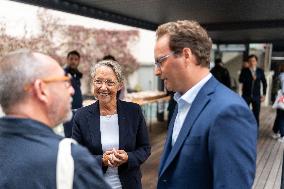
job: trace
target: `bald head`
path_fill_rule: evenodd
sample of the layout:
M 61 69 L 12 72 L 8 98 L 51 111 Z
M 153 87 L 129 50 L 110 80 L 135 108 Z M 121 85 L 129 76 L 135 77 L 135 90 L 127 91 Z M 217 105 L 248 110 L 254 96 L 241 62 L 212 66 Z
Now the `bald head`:
M 30 50 L 19 50 L 8 54 L 0 60 L 0 103 L 2 107 L 4 112 L 7 113 L 12 106 L 22 101 L 26 98 L 27 93 L 24 89 L 26 85 L 32 83 L 35 79 L 43 77 L 49 74 L 53 70 L 50 70 L 50 65 L 59 66 L 56 61 L 45 55 L 38 53 L 31 52 Z

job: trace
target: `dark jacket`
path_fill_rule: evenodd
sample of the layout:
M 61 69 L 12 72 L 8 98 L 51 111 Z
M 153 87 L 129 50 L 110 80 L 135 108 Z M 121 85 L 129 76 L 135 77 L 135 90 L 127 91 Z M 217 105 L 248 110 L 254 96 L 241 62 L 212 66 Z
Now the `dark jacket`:
M 142 111 L 139 105 L 130 102 L 126 102 L 118 100 L 117 103 L 117 107 L 119 131 L 119 149 L 122 149 L 126 151 L 128 155 L 128 162 L 118 167 L 118 172 L 121 183 L 123 189 L 141 189 L 141 176 L 140 166 L 150 155 L 150 147 L 147 128 Z M 100 126 L 100 113 L 98 100 L 97 102 L 89 106 L 81 108 L 76 112 L 73 122 L 73 128 L 72 137 L 79 143 L 87 147 L 90 151 L 100 163 L 102 166 L 102 154 L 103 154 L 101 141 Z M 107 169 L 107 167 L 103 167 L 104 173 Z
M 246 97 L 250 97 L 256 100 L 260 100 L 261 92 L 260 94 L 261 88 L 261 84 L 262 82 L 263 94 L 264 95 L 266 95 L 267 84 L 264 72 L 261 68 L 256 68 L 256 73 L 255 71 L 256 76 L 256 80 L 253 80 L 253 76 L 249 68 L 243 68 L 239 77 L 239 82 L 243 84 L 242 91 L 242 96 Z
M 63 70 L 65 70 L 65 73 L 70 74 L 72 78 L 71 81 L 72 87 L 74 88 L 74 92 L 72 104 L 72 109 L 77 109 L 82 107 L 82 102 L 83 102 L 82 98 L 81 85 L 80 79 L 82 78 L 82 73 L 77 70 L 78 69 L 73 69 L 69 67 L 67 67 Z
M 50 128 L 43 124 L 34 120 L 4 117 L 0 119 L 0 188 L 11 189 L 36 189 L 56 189 L 56 166 L 58 147 L 59 142 L 63 137 L 56 135 Z M 74 177 L 73 188 L 83 189 L 94 188 L 104 189 L 109 187 L 104 181 L 101 169 L 96 161 L 86 149 L 78 145 L 72 145 L 72 154 L 74 161 L 74 166 L 75 170 Z
M 211 72 L 214 77 L 220 82 L 229 88 L 231 88 L 231 80 L 229 72 L 227 69 L 218 64 L 216 64 L 214 68 L 211 69 Z

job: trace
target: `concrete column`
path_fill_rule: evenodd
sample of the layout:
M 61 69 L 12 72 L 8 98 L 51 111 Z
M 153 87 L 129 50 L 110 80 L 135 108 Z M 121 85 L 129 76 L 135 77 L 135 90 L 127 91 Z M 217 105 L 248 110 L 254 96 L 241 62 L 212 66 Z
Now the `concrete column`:
M 271 65 L 272 49 L 272 44 L 266 44 L 265 48 L 264 57 L 264 66 L 263 68 L 265 72 L 271 71 L 270 70 Z
M 272 88 L 272 84 L 274 72 L 272 71 L 270 71 L 271 64 L 272 50 L 272 44 L 266 44 L 264 54 L 264 62 L 263 67 L 265 74 L 267 82 L 267 88 L 266 97 L 264 102 L 263 105 L 266 106 L 270 105 L 271 94 Z
M 272 84 L 274 72 L 272 71 L 267 71 L 269 72 L 265 72 L 265 76 L 267 81 L 267 90 L 265 99 L 263 103 L 262 104 L 263 106 L 267 106 L 270 105 L 271 93 L 272 88 Z M 262 92 L 262 89 L 261 90 Z

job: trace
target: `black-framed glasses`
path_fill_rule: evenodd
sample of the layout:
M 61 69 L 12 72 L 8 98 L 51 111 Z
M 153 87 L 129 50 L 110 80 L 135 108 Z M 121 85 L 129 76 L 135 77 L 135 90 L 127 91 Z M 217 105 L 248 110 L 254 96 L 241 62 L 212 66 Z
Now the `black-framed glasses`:
M 173 51 L 167 54 L 162 56 L 155 59 L 155 63 L 156 67 L 160 68 L 162 63 L 167 60 L 167 58 L 173 55 L 177 54 L 177 52 L 175 51 Z
M 102 85 L 104 82 L 106 86 L 111 87 L 115 86 L 117 82 L 110 80 L 102 80 L 96 79 L 95 81 L 94 79 L 94 84 L 99 87 L 102 86 Z

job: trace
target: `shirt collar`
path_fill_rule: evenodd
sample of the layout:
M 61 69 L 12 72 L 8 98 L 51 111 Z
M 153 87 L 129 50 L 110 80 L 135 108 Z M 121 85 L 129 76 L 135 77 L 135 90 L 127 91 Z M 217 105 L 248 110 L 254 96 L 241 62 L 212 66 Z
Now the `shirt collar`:
M 178 104 L 182 103 L 183 104 L 185 103 L 191 105 L 194 100 L 200 90 L 204 85 L 212 76 L 212 75 L 213 74 L 209 73 L 201 80 L 191 88 L 185 93 L 182 95 L 178 92 L 177 91 L 174 95 L 174 99 Z
M 251 72 L 255 72 L 257 68 L 258 67 L 252 67 L 250 68 Z

